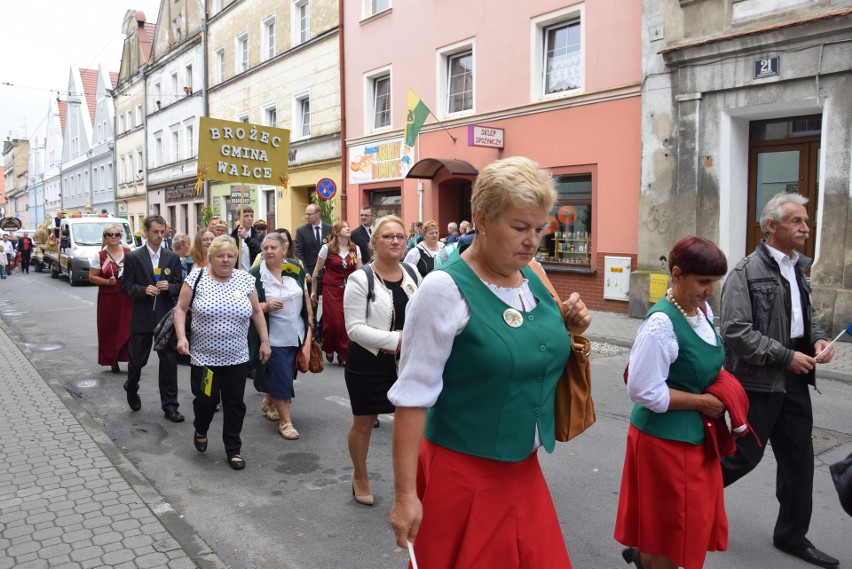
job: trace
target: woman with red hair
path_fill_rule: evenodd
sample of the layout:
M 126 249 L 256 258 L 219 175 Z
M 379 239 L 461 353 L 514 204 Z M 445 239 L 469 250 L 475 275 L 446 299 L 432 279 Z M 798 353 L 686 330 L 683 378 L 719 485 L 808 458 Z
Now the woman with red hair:
M 323 300 L 322 315 L 322 348 L 326 355 L 327 361 L 332 362 L 336 352 L 340 365 L 345 365 L 349 341 L 345 326 L 343 300 L 346 283 L 350 275 L 362 265 L 360 250 L 351 240 L 351 230 L 347 221 L 337 221 L 332 228 L 332 233 L 320 250 L 312 278 L 315 283 L 324 266 L 326 270 L 322 280 L 322 296 Z M 312 302 L 317 303 L 317 292 L 315 289 L 311 295 Z
M 648 312 L 631 350 L 627 383 L 628 396 L 636 404 L 631 414 L 615 530 L 615 539 L 628 547 L 621 552 L 625 561 L 643 569 L 701 569 L 708 551 L 723 551 L 727 549 L 728 524 L 724 506 L 722 474 L 718 456 L 713 457 L 705 451 L 703 414 L 713 418 L 722 417 L 726 407 L 717 397 L 704 391 L 716 378 L 722 366 L 724 356 L 721 338 L 712 323 L 713 317 L 708 301 L 718 280 L 727 273 L 727 262 L 721 250 L 710 241 L 696 236 L 689 236 L 677 242 L 668 256 L 672 287 Z

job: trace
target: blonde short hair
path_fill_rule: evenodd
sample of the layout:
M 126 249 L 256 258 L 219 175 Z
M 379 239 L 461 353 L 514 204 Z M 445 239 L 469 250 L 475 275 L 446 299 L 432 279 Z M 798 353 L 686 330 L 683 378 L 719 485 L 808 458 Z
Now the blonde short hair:
M 433 220 L 429 220 L 423 223 L 421 230 L 421 234 L 424 235 L 432 229 L 436 229 L 440 232 L 439 226 L 437 222 Z
M 228 235 L 221 235 L 214 238 L 208 249 L 208 260 L 212 260 L 214 256 L 227 249 L 230 249 L 236 257 L 238 255 L 238 251 L 235 241 Z
M 474 185 L 471 201 L 472 212 L 483 210 L 489 219 L 495 219 L 508 207 L 523 205 L 549 210 L 553 209 L 557 197 L 553 180 L 549 173 L 535 162 L 525 157 L 511 157 L 493 162 L 481 170 Z
M 381 217 L 376 221 L 375 226 L 371 235 L 370 244 L 371 249 L 375 250 L 375 244 L 378 240 L 383 232 L 382 227 L 390 223 L 398 223 L 403 229 L 403 233 L 405 230 L 405 224 L 403 220 L 397 216 L 393 215 L 387 215 L 382 217 Z

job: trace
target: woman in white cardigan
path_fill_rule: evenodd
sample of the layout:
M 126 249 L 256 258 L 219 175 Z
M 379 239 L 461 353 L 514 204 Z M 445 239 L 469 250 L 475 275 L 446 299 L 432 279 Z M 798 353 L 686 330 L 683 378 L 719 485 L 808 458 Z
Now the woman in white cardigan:
M 372 234 L 370 243 L 375 252 L 373 263 L 349 276 L 344 293 L 344 313 L 346 330 L 350 340 L 345 377 L 353 414 L 353 421 L 348 434 L 348 446 L 353 465 L 352 490 L 357 502 L 366 505 L 373 505 L 374 499 L 370 489 L 366 462 L 373 425 L 379 413 L 394 413 L 394 406 L 388 401 L 387 392 L 396 380 L 407 301 L 416 291 L 419 281 L 416 271 L 410 266 L 403 267 L 400 261 L 407 237 L 402 219 L 395 216 L 386 216 L 378 220 Z M 370 271 L 373 275 L 371 288 L 368 277 Z

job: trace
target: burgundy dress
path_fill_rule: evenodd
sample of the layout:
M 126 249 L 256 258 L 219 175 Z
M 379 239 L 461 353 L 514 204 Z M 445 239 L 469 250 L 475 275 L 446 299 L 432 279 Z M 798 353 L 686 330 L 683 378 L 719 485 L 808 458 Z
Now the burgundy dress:
M 133 304 L 133 300 L 120 292 L 121 282 L 119 276 L 124 262 L 123 258 L 114 260 L 109 257 L 105 249 L 99 252 L 101 264 L 101 276 L 107 279 L 114 276 L 117 281 L 115 285 L 99 285 L 97 312 L 98 346 L 98 364 L 104 366 L 114 366 L 121 362 L 129 362 L 128 349 L 130 334 L 130 322 Z M 124 254 L 129 253 L 129 249 L 124 248 Z
M 325 271 L 322 281 L 322 297 L 323 301 L 322 328 L 323 335 L 322 350 L 327 354 L 337 353 L 339 360 L 346 361 L 349 339 L 345 328 L 343 298 L 346 280 L 357 269 L 355 253 L 351 252 L 344 258 L 338 254 L 329 251 L 325 264 Z

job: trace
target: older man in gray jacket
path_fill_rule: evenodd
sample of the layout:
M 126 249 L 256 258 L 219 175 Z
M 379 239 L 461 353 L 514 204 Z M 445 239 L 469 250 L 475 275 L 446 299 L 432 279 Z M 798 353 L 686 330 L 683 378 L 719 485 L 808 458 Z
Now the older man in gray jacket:
M 810 285 L 804 274 L 813 261 L 795 250 L 802 248 L 809 234 L 806 198 L 798 194 L 782 192 L 768 201 L 760 217 L 764 239 L 754 252 L 742 260 L 728 275 L 721 295 L 721 329 L 725 347 L 725 368 L 740 380 L 749 396 L 748 420 L 760 441 L 759 446 L 754 437 L 738 438 L 736 455 L 722 460 L 723 477 L 726 487 L 749 472 L 761 461 L 767 441 L 771 441 L 777 464 L 777 495 L 780 506 L 773 537 L 774 546 L 809 563 L 823 567 L 838 567 L 838 560 L 817 549 L 806 537 L 811 519 L 814 460 L 812 438 L 813 417 L 808 384 L 815 385 L 815 364 L 830 362 L 834 352 L 833 346 L 819 354 L 828 345 L 827 336 L 813 321 Z

